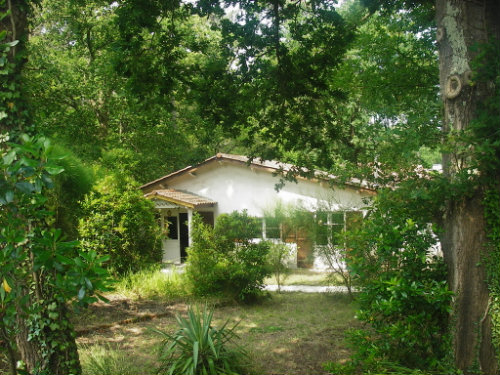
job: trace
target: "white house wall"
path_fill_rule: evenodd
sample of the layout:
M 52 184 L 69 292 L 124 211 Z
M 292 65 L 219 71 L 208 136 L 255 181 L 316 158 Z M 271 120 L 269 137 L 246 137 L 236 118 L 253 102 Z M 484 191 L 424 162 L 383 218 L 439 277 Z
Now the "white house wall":
M 247 210 L 250 215 L 257 216 L 262 216 L 265 211 L 274 208 L 279 201 L 286 204 L 299 204 L 306 209 L 312 211 L 320 209 L 338 210 L 345 209 L 359 209 L 363 207 L 362 197 L 370 194 L 360 192 L 353 188 L 348 187 L 344 189 L 337 187 L 333 189 L 326 183 L 320 183 L 316 181 L 298 180 L 298 183 L 288 182 L 278 193 L 275 189 L 275 185 L 279 182 L 279 178 L 268 171 L 243 165 L 237 165 L 225 162 L 218 162 L 201 167 L 192 174 L 185 174 L 174 178 L 169 181 L 169 188 L 188 191 L 201 196 L 218 202 L 215 211 L 215 215 L 237 211 Z

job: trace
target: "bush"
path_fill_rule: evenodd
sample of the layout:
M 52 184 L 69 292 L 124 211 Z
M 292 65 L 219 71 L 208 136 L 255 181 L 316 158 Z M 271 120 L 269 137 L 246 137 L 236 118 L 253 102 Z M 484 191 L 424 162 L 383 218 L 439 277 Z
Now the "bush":
M 200 374 L 215 375 L 236 374 L 241 373 L 242 363 L 246 358 L 246 354 L 243 349 L 238 347 L 228 348 L 230 341 L 237 337 L 235 327 L 227 328 L 228 321 L 220 329 L 212 326 L 213 311 L 208 310 L 206 306 L 203 310 L 189 308 L 187 319 L 180 316 L 176 316 L 179 328 L 173 335 L 156 329 L 156 332 L 164 337 L 160 350 L 160 366 L 158 373 L 191 375 Z
M 346 260 L 352 276 L 360 287 L 358 319 L 368 324 L 370 328 L 351 332 L 350 338 L 356 353 L 353 358 L 356 367 L 368 368 L 384 361 L 395 363 L 411 368 L 430 369 L 439 369 L 451 350 L 447 327 L 452 293 L 448 290 L 443 260 L 430 253 L 437 240 L 428 223 L 429 218 L 425 216 L 428 211 L 423 209 L 418 202 L 407 200 L 402 189 L 396 192 L 380 192 L 369 215 L 360 228 L 347 233 L 346 238 L 348 253 Z
M 264 241 L 254 244 L 248 236 L 252 234 L 245 226 L 243 231 L 233 230 L 239 226 L 234 221 L 248 222 L 248 215 L 244 212 L 240 214 L 222 215 L 217 219 L 215 229 L 203 224 L 200 217 L 194 214 L 192 225 L 192 246 L 187 249 L 188 257 L 186 272 L 186 276 L 194 294 L 198 296 L 224 296 L 243 301 L 250 301 L 259 295 L 264 286 L 264 278 L 271 273 L 266 263 L 266 258 L 271 244 Z
M 155 219 L 153 203 L 143 197 L 141 193 L 131 179 L 108 176 L 101 181 L 96 190 L 87 195 L 82 204 L 84 215 L 79 224 L 79 232 L 83 248 L 96 251 L 101 254 L 110 256 L 109 266 L 118 274 L 123 274 L 129 271 L 136 271 L 149 264 L 161 261 L 161 245 L 159 229 Z

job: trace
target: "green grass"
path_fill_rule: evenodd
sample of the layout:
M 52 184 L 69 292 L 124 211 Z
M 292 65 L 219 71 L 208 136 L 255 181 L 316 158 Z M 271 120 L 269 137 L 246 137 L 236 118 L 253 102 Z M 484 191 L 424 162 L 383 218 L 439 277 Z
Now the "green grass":
M 335 275 L 330 272 L 318 272 L 307 269 L 292 269 L 286 278 L 282 281 L 282 285 L 297 285 L 318 286 L 341 285 L 341 281 L 340 278 L 336 278 Z M 265 279 L 265 284 L 277 284 L 275 277 L 271 275 L 271 277 Z
M 114 347 L 110 344 L 106 344 L 104 345 L 84 345 L 79 348 L 79 354 L 83 372 L 83 375 L 134 375 L 141 372 L 136 368 L 131 364 L 126 352 L 119 347 Z
M 355 305 L 347 295 L 292 293 L 280 294 L 271 292 L 270 296 L 253 305 L 239 305 L 229 301 L 211 300 L 214 305 L 214 326 L 219 326 L 228 321 L 237 324 L 236 333 L 240 338 L 236 340 L 236 344 L 244 347 L 250 358 L 250 374 L 274 375 L 285 374 L 327 374 L 321 364 L 330 361 L 346 361 L 350 354 L 344 343 L 344 332 L 358 323 L 354 319 Z M 107 330 L 88 334 L 78 340 L 85 375 L 115 373 L 128 375 L 131 368 L 135 374 L 154 374 L 158 367 L 158 348 L 161 343 L 161 337 L 153 332 L 158 329 L 170 333 L 177 329 L 176 314 L 186 314 L 188 302 L 199 303 L 205 302 L 189 296 L 182 275 L 177 272 L 165 274 L 156 267 L 128 275 L 117 282 L 116 291 L 119 297 L 108 304 L 97 304 L 88 310 L 89 316 L 81 315 L 74 321 L 88 327 L 88 322 L 109 323 L 140 315 L 144 311 L 155 313 L 168 312 L 153 320 L 115 326 Z M 285 285 L 328 285 L 327 274 L 300 269 L 292 271 Z M 123 364 L 127 370 L 120 370 Z M 274 283 L 269 278 L 266 283 Z
M 251 365 L 248 373 L 257 375 L 304 374 L 327 374 L 321 365 L 328 361 L 343 362 L 351 355 L 344 342 L 344 331 L 358 324 L 354 318 L 355 305 L 347 296 L 341 295 L 294 293 L 279 294 L 271 292 L 271 297 L 253 305 L 217 304 L 214 310 L 213 326 L 219 327 L 229 320 L 229 326 L 238 323 L 236 332 L 239 337 L 234 344 L 244 347 L 248 354 Z M 153 332 L 155 328 L 172 334 L 178 329 L 175 314 L 186 315 L 188 304 L 181 302 L 174 304 L 157 299 L 147 302 L 159 304 L 158 310 L 169 311 L 169 315 L 153 320 L 115 327 L 109 330 L 97 332 L 80 337 L 78 341 L 86 374 L 92 374 L 87 370 L 90 362 L 86 359 L 89 346 L 103 346 L 110 345 L 121 352 L 123 362 L 127 364 L 128 368 L 137 369 L 136 374 L 154 374 L 159 364 L 156 350 L 161 342 L 161 337 Z M 106 322 L 107 314 L 100 314 L 101 322 Z
M 186 288 L 186 284 L 182 274 L 173 269 L 168 273 L 163 272 L 156 266 L 133 273 L 129 273 L 118 281 L 115 286 L 115 292 L 123 295 L 128 298 L 134 299 L 138 298 L 143 299 L 150 299 L 159 298 L 171 300 L 182 298 L 187 296 L 188 292 Z

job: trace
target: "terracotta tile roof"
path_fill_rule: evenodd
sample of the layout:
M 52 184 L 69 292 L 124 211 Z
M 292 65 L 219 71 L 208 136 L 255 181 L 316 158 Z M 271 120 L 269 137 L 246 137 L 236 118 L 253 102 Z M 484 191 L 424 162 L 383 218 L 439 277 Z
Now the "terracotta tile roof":
M 211 207 L 217 204 L 217 202 L 202 197 L 194 194 L 181 191 L 173 189 L 162 189 L 158 190 L 153 190 L 152 192 L 145 194 L 145 197 L 152 199 L 154 198 L 167 201 L 173 203 L 177 204 L 181 206 L 192 208 L 205 207 Z

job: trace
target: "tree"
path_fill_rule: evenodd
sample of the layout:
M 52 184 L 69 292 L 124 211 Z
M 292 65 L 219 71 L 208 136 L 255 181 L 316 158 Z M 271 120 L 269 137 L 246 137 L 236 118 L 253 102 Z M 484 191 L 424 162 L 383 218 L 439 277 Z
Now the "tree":
M 23 73 L 25 79 L 24 86 L 37 132 L 56 139 L 88 163 L 98 163 L 112 169 L 124 169 L 131 173 L 136 180 L 144 182 L 209 156 L 212 147 L 201 144 L 209 139 L 215 143 L 220 137 L 201 135 L 209 133 L 200 126 L 201 120 L 187 90 L 180 87 L 183 83 L 175 79 L 176 85 L 168 95 L 159 93 L 154 86 L 167 80 L 156 79 L 162 54 L 158 49 L 162 40 L 146 38 L 137 54 L 129 61 L 126 55 L 128 49 L 120 43 L 120 30 L 117 23 L 117 13 L 120 7 L 107 5 L 103 0 L 81 2 L 41 1 L 42 6 L 32 18 L 33 27 L 28 45 L 29 59 Z M 176 27 L 181 29 L 186 48 L 179 48 L 177 63 L 188 81 L 188 77 L 194 80 L 199 76 L 192 72 L 199 59 L 192 45 L 211 45 L 207 41 L 211 35 L 205 37 L 204 24 L 192 19 L 176 20 Z M 123 71 L 124 66 L 129 66 L 140 78 Z M 147 77 L 144 67 L 149 66 L 156 76 Z M 191 49 L 191 53 L 186 52 L 187 47 Z
M 69 317 L 68 302 L 72 301 L 81 305 L 98 300 L 92 294 L 105 288 L 102 277 L 105 273 L 100 264 L 106 259 L 99 259 L 94 251 L 81 252 L 77 242 L 62 241 L 61 230 L 53 227 L 54 215 L 47 209 L 48 192 L 53 185 L 53 177 L 64 170 L 56 164 L 49 140 L 41 137 L 31 137 L 25 134 L 20 136 L 22 144 L 3 143 L 1 151 L 0 202 L 0 279 L 4 282 L 0 287 L 0 331 L 7 346 L 12 374 L 17 374 L 15 350 L 19 351 L 27 373 L 76 374 L 81 373 L 74 333 Z
M 64 171 L 57 163 L 48 139 L 24 134 L 25 131 L 33 131 L 29 107 L 21 85 L 23 68 L 25 68 L 28 19 L 33 1 L 0 2 L 1 25 L 0 38 L 0 67 L 2 75 L 0 99 L 0 151 L 1 155 L 0 168 L 0 280 L 0 333 L 7 348 L 11 375 L 18 373 L 17 352 L 21 355 L 22 373 L 81 374 L 73 328 L 68 318 L 69 314 L 67 302 L 71 300 L 83 305 L 96 299 L 90 296 L 97 290 L 104 287 L 101 278 L 105 272 L 99 267 L 103 260 L 98 258 L 94 252 L 85 253 L 79 252 L 77 243 L 62 241 L 61 231 L 53 227 L 54 218 L 47 206 L 49 191 L 53 186 L 52 177 Z
M 444 175 L 451 184 L 465 188 L 462 194 L 456 194 L 447 201 L 443 221 L 444 233 L 442 239 L 443 250 L 448 269 L 450 288 L 455 292 L 454 313 L 454 345 L 455 363 L 459 369 L 468 370 L 478 361 L 479 369 L 488 374 L 499 374 L 499 368 L 492 339 L 492 320 L 489 314 L 490 305 L 495 303 L 489 293 L 486 282 L 487 274 L 484 258 L 491 251 L 499 252 L 498 243 L 487 247 L 488 233 L 499 230 L 497 222 L 488 228 L 488 214 L 485 198 L 488 193 L 497 193 L 496 206 L 493 210 L 498 213 L 499 207 L 498 194 L 500 190 L 499 165 L 499 95 L 498 68 L 500 29 L 500 7 L 497 1 L 485 0 L 476 2 L 462 1 L 436 0 L 437 40 L 439 46 L 441 95 L 444 105 L 443 133 L 448 139 L 449 148 L 443 155 Z M 481 152 L 488 152 L 487 158 L 481 156 Z M 484 76 L 484 70 L 489 70 L 489 76 Z M 474 62 L 479 60 L 481 65 Z
M 425 15 L 435 15 L 437 26 L 436 40 L 439 47 L 439 70 L 441 98 L 444 104 L 443 133 L 443 155 L 444 181 L 436 181 L 443 186 L 448 186 L 441 223 L 444 230 L 441 239 L 445 261 L 447 265 L 449 287 L 455 294 L 451 319 L 455 364 L 460 370 L 471 371 L 476 367 L 485 373 L 496 374 L 499 370 L 494 348 L 490 311 L 499 311 L 494 302 L 498 287 L 492 284 L 491 280 L 498 280 L 498 269 L 488 271 L 486 259 L 498 259 L 498 243 L 487 243 L 498 237 L 498 214 L 500 181 L 498 177 L 499 164 L 498 101 L 498 62 L 500 31 L 498 21 L 500 9 L 496 1 L 485 0 L 476 2 L 444 0 L 437 0 L 434 8 L 432 2 L 367 0 L 363 1 L 372 12 L 379 9 L 385 12 L 418 12 Z M 487 278 L 490 282 L 490 294 L 488 290 Z M 498 312 L 493 317 L 498 320 Z

